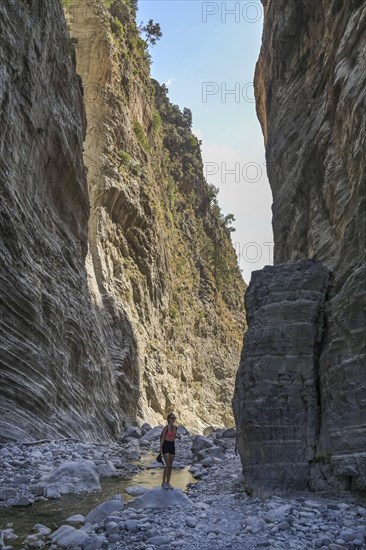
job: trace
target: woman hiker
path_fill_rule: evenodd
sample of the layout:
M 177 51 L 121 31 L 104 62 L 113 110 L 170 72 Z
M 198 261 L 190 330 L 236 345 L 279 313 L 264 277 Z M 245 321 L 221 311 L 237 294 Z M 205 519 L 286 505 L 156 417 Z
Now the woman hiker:
M 176 438 L 180 439 L 181 437 L 177 432 L 177 427 L 173 424 L 177 417 L 171 412 L 167 417 L 168 425 L 164 427 L 161 435 L 160 442 L 160 450 L 162 457 L 163 455 L 165 465 L 163 473 L 163 478 L 162 487 L 165 489 L 173 489 L 169 482 L 171 477 L 172 466 L 175 456 L 175 440 Z

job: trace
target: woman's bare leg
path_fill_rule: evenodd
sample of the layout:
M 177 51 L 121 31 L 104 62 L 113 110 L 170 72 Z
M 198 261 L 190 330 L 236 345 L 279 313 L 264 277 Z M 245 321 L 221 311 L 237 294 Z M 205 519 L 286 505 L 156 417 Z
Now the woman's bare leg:
M 167 471 L 167 481 L 169 484 L 170 480 L 172 471 L 172 466 L 175 456 L 171 454 L 169 454 L 170 462 L 169 460 L 169 465 Z
M 163 472 L 163 483 L 167 482 L 167 478 L 169 469 L 170 459 L 170 455 L 171 454 L 168 453 L 164 454 L 164 458 L 165 466 Z

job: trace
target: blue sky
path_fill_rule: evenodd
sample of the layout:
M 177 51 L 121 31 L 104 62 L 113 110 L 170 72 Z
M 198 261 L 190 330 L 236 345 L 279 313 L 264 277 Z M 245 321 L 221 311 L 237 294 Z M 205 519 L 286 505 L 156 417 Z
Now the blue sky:
M 261 0 L 250 0 L 218 2 L 204 2 L 197 0 L 139 0 L 138 20 L 146 23 L 150 18 L 161 25 L 163 37 L 151 51 L 153 62 L 151 70 L 152 76 L 169 87 L 169 98 L 181 108 L 189 107 L 193 114 L 193 131 L 202 141 L 202 150 L 207 181 L 220 188 L 219 203 L 224 214 L 233 213 L 236 219 L 233 225 L 236 229 L 232 237 L 244 278 L 249 283 L 252 270 L 261 269 L 264 265 L 272 263 L 273 241 L 271 225 L 271 207 L 272 197 L 265 170 L 264 144 L 259 122 L 256 116 L 252 81 L 260 47 L 263 19 Z

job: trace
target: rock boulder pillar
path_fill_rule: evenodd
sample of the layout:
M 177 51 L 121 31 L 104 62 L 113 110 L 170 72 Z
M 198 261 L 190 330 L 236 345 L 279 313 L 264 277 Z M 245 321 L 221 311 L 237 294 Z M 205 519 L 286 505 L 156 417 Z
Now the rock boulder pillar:
M 247 491 L 262 497 L 277 492 L 307 489 L 309 482 L 311 464 L 315 457 L 320 426 L 321 392 L 319 385 L 319 359 L 324 330 L 324 309 L 331 278 L 330 271 L 319 261 L 306 260 L 266 267 L 262 270 L 254 272 L 245 297 L 248 329 L 245 335 L 240 365 L 237 375 L 233 405 L 238 434 L 238 447 L 241 456 Z

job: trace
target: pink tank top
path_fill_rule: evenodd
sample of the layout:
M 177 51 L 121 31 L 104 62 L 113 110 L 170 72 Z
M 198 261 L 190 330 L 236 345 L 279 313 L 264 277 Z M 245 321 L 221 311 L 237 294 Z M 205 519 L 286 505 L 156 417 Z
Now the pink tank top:
M 176 430 L 170 431 L 169 425 L 167 431 L 165 435 L 165 440 L 170 442 L 174 442 L 176 438 Z

